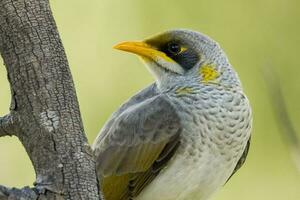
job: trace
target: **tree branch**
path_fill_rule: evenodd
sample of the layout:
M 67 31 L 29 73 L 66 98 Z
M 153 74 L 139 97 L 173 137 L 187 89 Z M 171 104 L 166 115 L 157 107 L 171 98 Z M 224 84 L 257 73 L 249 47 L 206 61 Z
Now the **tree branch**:
M 35 200 L 38 198 L 38 194 L 32 189 L 28 187 L 25 187 L 21 189 L 12 188 L 8 188 L 0 185 L 0 200 L 20 200 L 18 199 L 27 200 Z
M 1 118 L 0 135 L 16 134 L 26 150 L 32 162 L 36 175 L 36 180 L 34 184 L 35 188 L 12 189 L 0 187 L 2 198 L 17 199 L 71 199 L 98 200 L 100 197 L 94 159 L 92 152 L 85 135 L 74 85 L 64 50 L 51 11 L 48 0 L 0 0 L 0 50 L 8 75 L 12 95 L 11 114 Z
M 4 186 L 1 186 L 0 184 L 0 200 L 4 200 L 8 199 L 10 193 L 10 189 Z
M 16 134 L 16 127 L 14 123 L 13 118 L 10 114 L 6 115 L 4 117 L 0 117 L 0 137 L 5 136 L 17 135 Z

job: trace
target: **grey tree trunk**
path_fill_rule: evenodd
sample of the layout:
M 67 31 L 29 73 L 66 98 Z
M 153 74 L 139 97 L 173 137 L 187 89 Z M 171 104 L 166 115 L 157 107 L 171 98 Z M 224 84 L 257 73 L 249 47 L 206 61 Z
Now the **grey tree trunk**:
M 0 119 L 0 136 L 13 135 L 19 138 L 31 159 L 36 175 L 36 181 L 33 188 L 25 187 L 21 189 L 9 188 L 0 185 L 0 199 L 85 199 L 100 199 L 99 191 L 95 168 L 95 163 L 92 151 L 87 141 L 84 131 L 74 85 L 64 50 L 50 8 L 48 0 L 0 0 L 0 51 L 8 73 L 8 79 L 10 84 L 12 97 L 10 109 L 10 113 Z

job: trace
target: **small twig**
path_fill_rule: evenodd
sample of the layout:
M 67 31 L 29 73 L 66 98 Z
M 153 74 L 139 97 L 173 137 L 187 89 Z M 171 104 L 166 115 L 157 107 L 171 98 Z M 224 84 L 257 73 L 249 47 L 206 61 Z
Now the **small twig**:
M 13 118 L 9 113 L 8 115 L 6 115 L 2 117 L 0 117 L 0 137 L 5 136 L 9 136 L 17 134 L 15 132 L 15 126 Z
M 0 200 L 3 200 L 8 199 L 10 188 L 8 188 L 4 186 L 0 185 Z
M 25 187 L 21 189 L 13 188 L 9 188 L 0 185 L 0 200 L 20 200 L 18 199 L 27 200 L 35 200 L 37 199 L 39 195 L 34 191 L 35 190 L 28 187 Z
M 300 141 L 298 137 L 297 133 L 288 113 L 286 104 L 281 88 L 279 79 L 275 71 L 269 68 L 264 68 L 263 71 L 264 78 L 268 88 L 268 90 L 273 108 L 279 127 L 284 138 L 290 150 L 291 154 L 292 157 L 295 163 L 298 170 L 300 171 Z

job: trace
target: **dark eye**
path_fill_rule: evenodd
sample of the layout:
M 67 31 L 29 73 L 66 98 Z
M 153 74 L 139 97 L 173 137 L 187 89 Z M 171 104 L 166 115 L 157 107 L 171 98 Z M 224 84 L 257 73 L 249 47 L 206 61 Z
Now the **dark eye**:
M 168 43 L 168 51 L 171 53 L 176 55 L 177 54 L 181 52 L 181 46 L 177 43 L 173 42 L 169 42 L 171 43 Z

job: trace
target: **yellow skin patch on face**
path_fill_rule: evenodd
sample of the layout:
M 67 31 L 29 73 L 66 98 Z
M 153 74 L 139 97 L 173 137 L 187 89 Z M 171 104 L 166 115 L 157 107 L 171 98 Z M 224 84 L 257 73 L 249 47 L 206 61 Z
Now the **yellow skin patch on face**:
M 194 92 L 193 89 L 194 88 L 188 87 L 182 87 L 180 88 L 179 88 L 174 92 L 178 95 L 190 94 Z
M 218 78 L 220 74 L 219 73 L 217 70 L 215 70 L 213 65 L 206 64 L 208 65 L 204 65 L 200 67 L 199 72 L 199 73 L 202 77 L 202 82 L 209 83 L 207 82 L 211 82 Z

